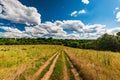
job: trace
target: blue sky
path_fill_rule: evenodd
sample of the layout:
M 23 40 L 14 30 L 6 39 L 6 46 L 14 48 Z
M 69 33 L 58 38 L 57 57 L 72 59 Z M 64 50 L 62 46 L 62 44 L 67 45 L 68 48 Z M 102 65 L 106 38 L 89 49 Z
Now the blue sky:
M 61 38 L 84 39 L 82 38 L 89 39 L 95 39 L 99 37 L 105 33 L 111 34 L 115 34 L 120 31 L 120 8 L 119 10 L 120 4 L 120 0 L 68 0 L 21 0 L 0 0 L 0 37 L 19 37 L 17 38 L 26 37 L 48 37 Z

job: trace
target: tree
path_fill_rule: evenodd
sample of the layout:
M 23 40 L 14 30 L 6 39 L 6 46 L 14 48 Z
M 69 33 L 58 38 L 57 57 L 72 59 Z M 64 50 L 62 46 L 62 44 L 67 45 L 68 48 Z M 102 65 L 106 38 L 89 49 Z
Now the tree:
M 97 49 L 101 50 L 105 50 L 118 51 L 119 42 L 117 37 L 113 35 L 104 34 L 101 38 L 97 39 Z
M 120 36 L 120 32 L 118 32 L 117 35 Z

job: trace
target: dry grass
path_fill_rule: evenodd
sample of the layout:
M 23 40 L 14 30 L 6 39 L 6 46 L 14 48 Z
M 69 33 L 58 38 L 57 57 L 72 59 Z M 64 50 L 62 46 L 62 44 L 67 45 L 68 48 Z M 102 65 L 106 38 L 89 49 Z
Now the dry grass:
M 76 67 L 79 71 L 80 74 L 84 80 L 120 80 L 120 53 L 111 52 L 107 51 L 103 51 L 87 50 L 78 49 L 70 48 L 66 48 L 66 51 L 70 57 Z
M 0 80 L 6 79 L 8 80 L 11 76 L 15 75 L 18 70 L 19 70 L 20 66 L 25 65 L 26 67 L 26 68 L 22 76 L 23 77 L 30 75 L 31 75 L 36 71 L 37 71 L 42 64 L 44 64 L 45 61 L 50 57 L 57 51 L 61 49 L 60 45 L 58 48 L 58 46 L 50 45 L 13 45 L 11 46 L 0 46 Z
M 25 70 L 20 77 L 17 78 L 17 80 L 24 80 L 25 77 L 31 75 L 33 75 L 40 67 L 42 65 L 57 51 L 62 50 L 63 48 L 62 46 L 54 45 L 13 45 L 9 46 L 0 46 L 0 80 L 6 79 L 4 80 L 10 80 L 11 77 L 17 73 L 22 73 L 18 70 L 22 67 L 20 66 L 25 66 Z M 78 49 L 65 47 L 65 49 L 68 55 L 79 72 L 79 73 L 84 80 L 120 80 L 120 53 L 107 51 L 103 51 L 87 50 Z

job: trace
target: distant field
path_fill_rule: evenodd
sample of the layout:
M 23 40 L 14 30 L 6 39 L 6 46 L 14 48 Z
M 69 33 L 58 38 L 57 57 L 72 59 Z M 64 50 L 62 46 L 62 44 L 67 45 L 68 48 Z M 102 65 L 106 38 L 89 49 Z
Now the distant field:
M 120 78 L 120 53 L 114 52 L 105 51 L 85 50 L 72 48 L 55 45 L 11 45 L 9 46 L 0 46 L 0 80 L 119 80 Z

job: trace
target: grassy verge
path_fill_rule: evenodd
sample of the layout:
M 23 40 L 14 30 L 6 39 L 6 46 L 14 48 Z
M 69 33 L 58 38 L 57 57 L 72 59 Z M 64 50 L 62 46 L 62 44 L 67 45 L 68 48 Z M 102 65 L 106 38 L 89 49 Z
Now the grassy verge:
M 65 54 L 63 54 L 65 58 L 66 68 L 67 66 L 68 71 L 68 75 L 70 79 L 71 80 L 75 80 L 74 76 L 71 70 L 71 67 L 67 59 L 67 56 L 65 52 L 63 53 Z
M 63 63 L 62 54 L 60 54 L 60 55 L 57 62 L 53 72 L 50 78 L 50 80 L 62 80 L 63 78 Z

